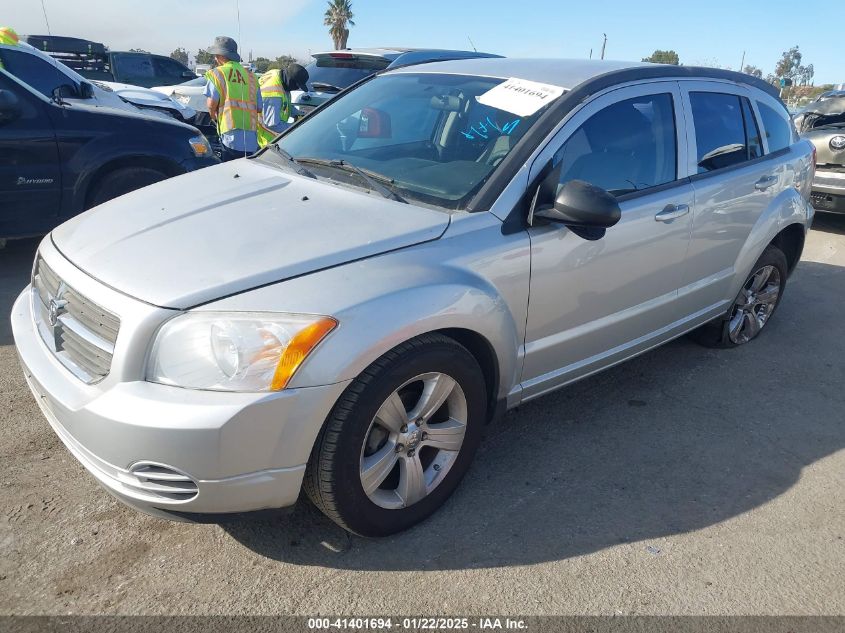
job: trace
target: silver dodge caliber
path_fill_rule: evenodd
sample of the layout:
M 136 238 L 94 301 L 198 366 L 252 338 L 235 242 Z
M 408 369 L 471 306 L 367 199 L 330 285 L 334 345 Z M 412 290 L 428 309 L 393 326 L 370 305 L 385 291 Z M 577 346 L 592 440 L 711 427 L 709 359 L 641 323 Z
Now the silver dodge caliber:
M 209 521 L 218 514 L 292 506 L 302 489 L 321 510 L 346 529 L 369 536 L 392 534 L 420 522 L 444 503 L 469 468 L 486 423 L 504 411 L 692 331 L 705 344 L 734 348 L 758 336 L 777 308 L 811 222 L 812 146 L 799 138 L 774 88 L 750 76 L 714 69 L 591 61 L 480 59 L 408 67 L 374 76 L 327 103 L 256 155 L 172 179 L 111 201 L 65 223 L 42 240 L 29 285 L 13 305 L 12 328 L 27 380 L 47 420 L 70 451 L 110 493 L 139 510 L 166 517 Z

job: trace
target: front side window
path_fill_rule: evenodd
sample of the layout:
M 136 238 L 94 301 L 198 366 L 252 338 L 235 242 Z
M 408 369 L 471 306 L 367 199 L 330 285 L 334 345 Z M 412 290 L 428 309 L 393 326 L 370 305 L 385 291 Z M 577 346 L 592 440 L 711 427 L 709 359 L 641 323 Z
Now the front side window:
M 454 75 L 401 73 L 379 76 L 327 104 L 305 119 L 278 141 L 279 146 L 318 176 L 361 186 L 362 178 L 340 168 L 340 161 L 374 173 L 406 199 L 447 209 L 463 209 L 511 151 L 549 106 L 545 103 L 530 115 L 522 116 L 479 102 L 478 98 L 504 82 L 501 78 Z M 274 152 L 267 152 L 268 160 L 272 160 Z
M 154 56 L 153 60 L 156 76 L 167 77 L 180 78 L 186 70 L 182 64 L 175 60 L 160 56 Z
M 56 67 L 59 62 L 51 63 L 35 55 L 16 50 L 2 49 L 0 53 L 0 57 L 6 70 L 17 78 L 48 98 L 52 96 L 55 89 L 63 85 L 74 85 L 74 82 Z
M 788 147 L 792 144 L 792 131 L 791 126 L 785 116 L 779 113 L 774 109 L 763 103 L 758 100 L 757 104 L 761 117 L 763 125 L 768 142 L 770 152 L 775 152 Z
M 560 167 L 560 186 L 571 180 L 582 180 L 602 188 L 617 196 L 658 186 L 675 180 L 677 169 L 677 146 L 673 99 L 670 93 L 631 98 L 608 106 L 591 117 L 574 132 L 555 155 L 554 164 Z
M 697 166 L 699 174 L 734 166 L 761 156 L 762 150 L 756 124 L 747 100 L 737 95 L 712 92 L 690 92 L 690 97 L 697 148 Z

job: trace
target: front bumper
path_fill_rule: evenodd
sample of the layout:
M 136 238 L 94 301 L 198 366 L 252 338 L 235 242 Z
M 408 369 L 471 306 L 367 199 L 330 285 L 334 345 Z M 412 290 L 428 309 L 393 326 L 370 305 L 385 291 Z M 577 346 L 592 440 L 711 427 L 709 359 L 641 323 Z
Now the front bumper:
M 348 382 L 319 387 L 287 390 L 270 394 L 245 394 L 189 390 L 126 379 L 126 367 L 115 366 L 103 382 L 87 386 L 60 364 L 40 338 L 33 321 L 29 287 L 18 298 L 12 310 L 12 328 L 17 349 L 29 385 L 42 412 L 66 447 L 108 491 L 125 503 L 150 514 L 172 518 L 174 514 L 234 513 L 285 507 L 296 503 L 310 450 L 327 415 Z M 152 481 L 144 474 L 150 464 L 158 474 Z M 116 363 L 121 337 L 133 334 L 121 330 L 116 348 Z
M 817 169 L 812 186 L 811 200 L 815 210 L 840 213 L 845 213 L 845 172 L 838 172 L 822 169 Z

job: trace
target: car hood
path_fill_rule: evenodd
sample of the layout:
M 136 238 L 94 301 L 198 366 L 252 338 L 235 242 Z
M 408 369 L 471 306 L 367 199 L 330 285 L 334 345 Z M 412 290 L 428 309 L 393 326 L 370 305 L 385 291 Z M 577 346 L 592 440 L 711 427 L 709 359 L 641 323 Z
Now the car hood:
M 154 305 L 183 309 L 256 287 L 439 238 L 449 225 L 449 214 L 402 203 L 324 181 L 317 181 L 253 160 L 241 159 L 181 176 L 125 195 L 73 218 L 53 231 L 52 238 L 57 248 L 79 268 L 113 288 Z
M 122 98 L 141 107 L 145 107 L 162 108 L 179 111 L 185 119 L 197 114 L 193 111 L 187 112 L 191 109 L 173 100 L 170 96 L 154 90 L 132 85 L 114 82 L 100 82 Z

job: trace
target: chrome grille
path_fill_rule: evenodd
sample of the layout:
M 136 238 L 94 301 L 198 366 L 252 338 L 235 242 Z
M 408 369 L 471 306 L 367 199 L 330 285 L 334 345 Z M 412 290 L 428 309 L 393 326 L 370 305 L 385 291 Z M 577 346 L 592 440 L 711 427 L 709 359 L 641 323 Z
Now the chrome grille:
M 94 383 L 106 376 L 109 372 L 120 323 L 118 317 L 97 305 L 63 282 L 39 256 L 34 270 L 32 300 L 34 318 L 41 337 L 62 364 L 80 379 L 87 383 Z

